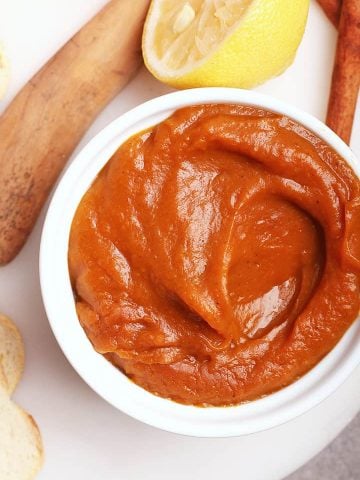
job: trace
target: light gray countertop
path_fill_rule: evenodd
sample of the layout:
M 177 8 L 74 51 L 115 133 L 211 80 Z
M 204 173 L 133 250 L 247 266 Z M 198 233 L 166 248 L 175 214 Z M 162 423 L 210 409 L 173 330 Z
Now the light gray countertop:
M 341 435 L 322 452 L 306 465 L 293 474 L 285 480 L 360 480 L 360 413 L 349 426 L 343 431 Z

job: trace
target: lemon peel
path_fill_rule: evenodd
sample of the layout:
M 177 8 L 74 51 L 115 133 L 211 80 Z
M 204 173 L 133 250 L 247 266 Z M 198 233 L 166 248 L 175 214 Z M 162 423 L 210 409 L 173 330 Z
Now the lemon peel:
M 221 86 L 251 88 L 283 72 L 293 61 L 304 32 L 309 8 L 309 0 L 183 0 L 176 2 L 172 0 L 153 0 L 145 23 L 143 38 L 143 55 L 146 66 L 156 78 L 177 88 L 186 88 L 206 86 Z

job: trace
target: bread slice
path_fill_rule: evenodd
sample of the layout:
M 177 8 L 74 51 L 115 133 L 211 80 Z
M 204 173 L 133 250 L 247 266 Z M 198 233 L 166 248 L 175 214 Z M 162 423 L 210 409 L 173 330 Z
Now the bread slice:
M 0 480 L 33 480 L 43 463 L 43 450 L 41 438 L 39 430 L 33 418 L 13 402 L 4 390 L 0 388 Z
M 24 368 L 24 344 L 20 332 L 14 323 L 7 317 L 3 315 L 0 315 L 0 365 L 5 376 L 5 382 L 2 381 L 0 371 L 0 385 L 3 385 L 7 393 L 11 396 L 22 375 Z
M 7 393 L 9 390 L 9 388 L 7 379 L 0 359 L 0 388 L 3 388 Z
M 10 73 L 9 62 L 6 56 L 5 56 L 2 44 L 0 44 L 0 99 L 5 95 L 8 85 L 10 77 Z

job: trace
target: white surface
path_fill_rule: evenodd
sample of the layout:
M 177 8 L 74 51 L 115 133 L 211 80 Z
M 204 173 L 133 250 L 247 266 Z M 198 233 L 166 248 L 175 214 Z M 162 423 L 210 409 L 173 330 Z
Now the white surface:
M 272 428 L 295 418 L 317 405 L 337 389 L 360 363 L 360 321 L 356 322 L 330 354 L 298 381 L 278 392 L 253 402 L 226 408 L 204 408 L 182 405 L 151 394 L 130 381 L 102 356 L 96 353 L 80 325 L 76 312 L 67 263 L 70 228 L 78 204 L 96 177 L 121 144 L 131 136 L 152 126 L 167 118 L 177 109 L 195 104 L 220 103 L 251 105 L 282 114 L 295 120 L 317 134 L 343 157 L 360 177 L 360 166 L 349 147 L 318 119 L 272 97 L 248 90 L 216 88 L 204 88 L 175 92 L 147 101 L 114 120 L 88 143 L 73 161 L 60 182 L 51 202 L 45 221 L 40 248 L 40 279 L 44 302 L 52 329 L 60 345 L 71 364 L 86 382 L 108 402 L 137 419 L 171 432 L 201 437 L 227 437 L 248 434 Z
M 27 351 L 26 371 L 15 398 L 35 416 L 42 430 L 46 451 L 46 463 L 39 478 L 45 480 L 57 480 L 77 478 L 114 480 L 171 479 L 197 478 L 210 480 L 236 475 L 248 480 L 279 480 L 305 462 L 327 444 L 352 418 L 360 407 L 360 369 L 333 395 L 313 410 L 293 421 L 276 429 L 247 437 L 228 439 L 205 439 L 187 438 L 165 433 L 139 423 L 111 407 L 87 387 L 66 361 L 51 332 L 41 303 L 37 269 L 39 239 L 42 217 L 25 248 L 17 259 L 10 265 L 0 269 L 0 310 L 12 316 L 23 332 Z M 6 45 L 13 67 L 12 84 L 5 101 L 0 104 L 1 111 L 16 92 L 51 54 L 106 1 L 104 0 L 0 0 L 0 36 Z M 325 114 L 335 41 L 335 32 L 317 6 L 313 3 L 305 36 L 293 66 L 280 77 L 267 83 L 258 89 L 291 103 L 323 119 Z M 116 98 L 97 120 L 84 138 L 82 145 L 111 120 L 135 105 L 169 90 L 142 71 L 126 90 Z M 360 110 L 359 107 L 352 142 L 353 149 L 360 156 L 360 139 L 359 130 Z

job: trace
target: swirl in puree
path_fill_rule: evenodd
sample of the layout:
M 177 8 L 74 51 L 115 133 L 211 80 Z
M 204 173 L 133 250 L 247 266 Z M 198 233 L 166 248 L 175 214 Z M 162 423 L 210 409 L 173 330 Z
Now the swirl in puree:
M 103 354 L 137 384 L 156 394 L 185 404 L 225 406 L 251 400 L 273 392 L 293 382 L 314 366 L 333 348 L 356 318 L 359 310 L 360 248 L 360 182 L 345 161 L 321 139 L 289 118 L 256 108 L 234 105 L 200 105 L 179 110 L 157 126 L 133 136 L 122 145 L 100 173 L 81 201 L 72 224 L 69 247 L 69 268 L 80 322 L 97 352 Z

